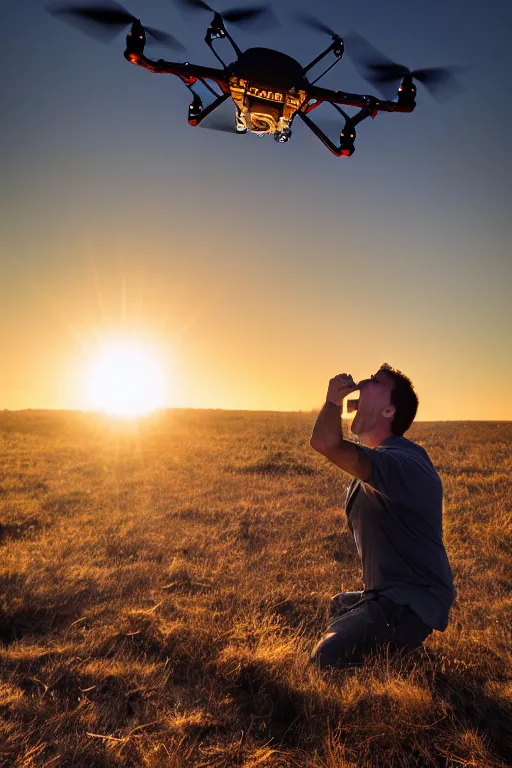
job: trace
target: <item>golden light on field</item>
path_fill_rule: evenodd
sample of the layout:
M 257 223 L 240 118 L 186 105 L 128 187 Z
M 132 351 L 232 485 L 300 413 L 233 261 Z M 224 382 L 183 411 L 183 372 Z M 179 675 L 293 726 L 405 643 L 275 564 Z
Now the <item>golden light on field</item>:
M 107 345 L 89 364 L 86 377 L 86 394 L 89 408 L 120 416 L 133 417 L 142 415 L 164 406 L 165 384 L 162 364 L 147 350 L 130 341 Z

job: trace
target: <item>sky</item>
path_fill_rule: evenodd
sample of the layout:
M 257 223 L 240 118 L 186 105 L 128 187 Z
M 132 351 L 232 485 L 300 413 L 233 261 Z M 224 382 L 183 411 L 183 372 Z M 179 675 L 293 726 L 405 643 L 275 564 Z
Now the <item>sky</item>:
M 395 61 L 416 67 L 459 65 L 465 91 L 441 106 L 420 84 L 413 114 L 381 114 L 360 124 L 354 156 L 337 159 L 297 120 L 289 144 L 276 144 L 270 137 L 238 136 L 187 126 L 188 91 L 176 77 L 154 75 L 124 60 L 124 32 L 106 46 L 47 14 L 44 2 L 4 0 L 3 15 L 0 224 L 0 408 L 87 409 L 87 371 L 104 346 L 127 340 L 158 358 L 165 380 L 164 406 L 174 407 L 305 411 L 322 406 L 330 377 L 343 371 L 364 379 L 386 361 L 411 377 L 420 400 L 418 420 L 508 420 L 512 418 L 512 313 L 510 97 L 512 76 L 509 47 L 512 12 L 511 0 L 446 0 L 435 13 L 431 0 L 362 0 L 358 3 L 285 0 L 272 4 L 281 26 L 270 30 L 230 29 L 242 49 L 259 46 L 280 49 L 306 66 L 331 40 L 292 21 L 295 11 L 314 13 L 343 36 L 354 29 Z M 169 0 L 131 0 L 125 5 L 146 24 L 170 31 L 187 46 L 183 55 L 152 45 L 146 55 L 217 66 L 203 39 L 210 16 L 201 12 L 184 16 Z M 319 84 L 350 92 L 379 94 L 358 73 L 348 55 Z M 330 116 L 327 105 L 318 110 L 319 123 Z

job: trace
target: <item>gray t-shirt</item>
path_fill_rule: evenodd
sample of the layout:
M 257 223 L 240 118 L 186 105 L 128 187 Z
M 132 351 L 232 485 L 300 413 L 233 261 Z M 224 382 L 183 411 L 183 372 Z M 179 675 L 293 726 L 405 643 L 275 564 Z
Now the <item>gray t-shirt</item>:
M 362 561 L 364 586 L 366 590 L 377 590 L 395 602 L 408 605 L 431 627 L 442 631 L 447 627 L 449 610 L 456 594 L 453 584 L 453 579 L 442 536 L 442 483 L 425 449 L 403 437 L 393 436 L 383 441 L 377 448 L 360 447 L 372 460 L 371 477 L 366 483 L 354 478 L 348 489 L 346 508 L 348 523 Z

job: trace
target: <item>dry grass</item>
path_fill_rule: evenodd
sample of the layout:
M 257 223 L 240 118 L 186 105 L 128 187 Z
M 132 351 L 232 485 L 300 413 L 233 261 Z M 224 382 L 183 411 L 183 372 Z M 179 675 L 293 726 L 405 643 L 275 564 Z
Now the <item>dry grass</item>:
M 297 414 L 171 411 L 142 421 L 138 427 L 77 413 L 0 413 L 1 599 L 0 765 L 16 768 L 115 768 L 201 768 L 239 766 L 246 768 L 337 768 L 433 766 L 486 768 L 512 765 L 512 514 L 512 423 L 417 424 L 408 436 L 426 446 L 445 484 L 445 538 L 459 593 L 447 631 L 430 636 L 423 655 L 405 660 L 381 657 L 352 672 L 321 674 L 309 664 L 309 653 L 325 623 L 329 595 L 361 587 L 359 562 L 346 526 L 343 504 L 347 477 L 311 451 L 308 443 L 314 414 Z

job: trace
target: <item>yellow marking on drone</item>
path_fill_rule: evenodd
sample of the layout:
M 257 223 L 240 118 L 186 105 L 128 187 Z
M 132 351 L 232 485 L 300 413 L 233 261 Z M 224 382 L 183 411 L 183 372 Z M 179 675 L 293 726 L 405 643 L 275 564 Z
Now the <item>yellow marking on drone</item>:
M 250 86 L 247 91 L 248 95 L 263 99 L 274 101 L 282 103 L 284 100 L 284 96 L 282 93 L 258 88 L 254 86 Z

